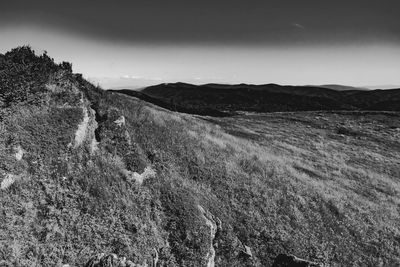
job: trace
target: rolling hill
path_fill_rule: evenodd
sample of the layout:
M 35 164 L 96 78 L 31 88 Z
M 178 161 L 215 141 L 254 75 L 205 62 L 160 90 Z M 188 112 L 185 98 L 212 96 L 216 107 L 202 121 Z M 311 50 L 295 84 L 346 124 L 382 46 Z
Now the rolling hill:
M 139 99 L 96 87 L 72 72 L 70 63 L 56 64 L 48 55 L 37 55 L 28 47 L 18 47 L 0 57 L 0 266 L 86 266 L 90 267 L 111 266 L 276 266 L 398 266 L 400 262 L 400 183 L 398 178 L 400 174 L 400 114 L 396 112 L 363 112 L 357 111 L 323 112 L 250 113 L 227 117 L 194 116 L 170 111 Z M 337 96 L 334 91 L 318 89 L 322 94 Z
M 375 110 L 400 111 L 400 89 L 384 90 L 334 90 L 322 87 L 308 86 L 282 86 L 274 84 L 258 85 L 252 85 L 244 84 L 232 85 L 214 84 L 196 85 L 181 83 L 168 83 L 145 88 L 139 92 L 132 92 L 129 90 L 117 90 L 117 92 L 138 97 L 145 100 L 172 110 L 202 115 L 213 115 L 234 114 L 238 111 L 271 112 L 300 111 L 335 110 Z

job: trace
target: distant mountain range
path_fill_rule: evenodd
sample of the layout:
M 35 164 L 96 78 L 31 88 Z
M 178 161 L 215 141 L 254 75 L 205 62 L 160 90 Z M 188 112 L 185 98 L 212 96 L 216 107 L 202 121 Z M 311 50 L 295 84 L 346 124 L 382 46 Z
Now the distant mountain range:
M 326 110 L 371 110 L 400 111 L 400 89 L 380 90 L 368 90 L 363 88 L 359 88 L 337 85 L 311 86 L 285 86 L 274 84 L 257 85 L 243 84 L 232 85 L 220 84 L 214 84 L 196 85 L 184 83 L 166 83 L 148 87 L 139 91 L 127 90 L 129 89 L 116 90 L 117 92 L 136 97 L 171 110 L 202 115 L 227 116 L 239 111 L 268 112 L 301 111 Z

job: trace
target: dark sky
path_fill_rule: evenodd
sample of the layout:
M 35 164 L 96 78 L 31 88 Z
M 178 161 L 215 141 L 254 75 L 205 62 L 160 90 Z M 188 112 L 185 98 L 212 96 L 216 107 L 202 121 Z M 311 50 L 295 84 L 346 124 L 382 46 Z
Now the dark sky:
M 345 1 L 303 0 L 263 0 L 207 0 L 197 1 L 187 0 L 137 1 L 133 0 L 105 1 L 58 1 L 52 0 L 6 1 L 0 0 L 0 54 L 14 46 L 28 43 L 38 50 L 47 50 L 55 59 L 72 61 L 75 69 L 103 84 L 106 79 L 123 79 L 123 83 L 151 83 L 180 80 L 191 82 L 248 82 L 257 83 L 272 82 L 301 84 L 316 83 L 349 83 L 353 85 L 369 85 L 393 83 L 400 84 L 400 79 L 397 74 L 400 70 L 400 0 L 349 0 Z
M 12 24 L 25 22 L 54 26 L 96 38 L 128 42 L 183 43 L 264 44 L 282 44 L 289 45 L 294 43 L 319 44 L 353 43 L 369 41 L 387 41 L 400 43 L 400 0 L 328 0 L 290 0 L 212 0 L 166 0 L 156 1 L 148 0 L 138 1 L 132 0 L 106 1 L 102 0 L 90 1 L 57 1 L 53 0 L 41 1 L 12 1 L 2 3 L 0 11 L 0 22 Z

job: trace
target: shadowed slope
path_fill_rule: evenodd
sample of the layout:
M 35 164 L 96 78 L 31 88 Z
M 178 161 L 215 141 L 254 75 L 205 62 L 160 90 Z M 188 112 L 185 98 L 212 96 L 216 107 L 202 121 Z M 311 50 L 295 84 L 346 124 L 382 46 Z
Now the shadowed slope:
M 118 92 L 138 97 L 144 100 L 175 111 L 203 115 L 222 116 L 217 112 L 228 114 L 233 114 L 238 111 L 272 112 L 293 111 L 336 110 L 384 110 L 391 111 L 400 110 L 400 89 L 384 90 L 344 90 L 340 91 L 327 88 L 311 86 L 282 86 L 274 84 L 258 85 L 239 84 L 237 85 L 207 84 L 198 86 L 184 83 L 170 83 L 147 87 L 139 92 L 133 92 L 129 90 L 116 90 Z

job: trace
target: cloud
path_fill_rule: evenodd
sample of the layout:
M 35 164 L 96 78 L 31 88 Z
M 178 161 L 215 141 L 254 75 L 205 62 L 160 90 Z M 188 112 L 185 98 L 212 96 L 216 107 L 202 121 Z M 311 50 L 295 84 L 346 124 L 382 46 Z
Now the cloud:
M 164 79 L 160 77 L 146 77 L 134 75 L 124 75 L 118 78 L 123 80 L 127 79 L 125 80 L 139 80 L 156 81 L 160 81 Z M 112 79 L 116 79 L 114 78 L 109 78 Z
M 302 25 L 298 23 L 292 23 L 291 25 L 294 27 L 301 29 L 305 29 L 306 28 Z
M 120 78 L 124 79 L 143 79 L 143 77 L 134 75 L 125 75 Z

